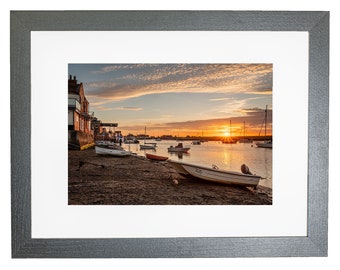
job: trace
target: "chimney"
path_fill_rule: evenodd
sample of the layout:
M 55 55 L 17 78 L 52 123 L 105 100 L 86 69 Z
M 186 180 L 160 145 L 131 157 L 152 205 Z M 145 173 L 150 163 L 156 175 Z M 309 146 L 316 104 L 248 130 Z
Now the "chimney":
M 72 75 L 69 75 L 69 80 L 72 80 Z
M 76 76 L 74 76 L 74 80 L 76 81 Z

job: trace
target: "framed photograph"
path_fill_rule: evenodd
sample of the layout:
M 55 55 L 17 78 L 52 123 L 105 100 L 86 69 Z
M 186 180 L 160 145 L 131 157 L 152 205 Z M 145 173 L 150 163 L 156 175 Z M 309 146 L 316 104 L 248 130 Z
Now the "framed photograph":
M 11 66 L 12 258 L 110 258 L 244 257 L 327 256 L 328 180 L 329 12 L 193 11 L 11 11 Z

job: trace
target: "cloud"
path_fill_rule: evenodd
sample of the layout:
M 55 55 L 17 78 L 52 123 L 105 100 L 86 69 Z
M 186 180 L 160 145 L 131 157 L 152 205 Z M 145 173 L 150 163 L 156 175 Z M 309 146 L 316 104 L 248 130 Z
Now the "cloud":
M 240 93 L 263 94 L 271 94 L 272 88 L 272 64 L 135 64 L 125 65 L 108 65 L 95 72 L 111 74 L 110 80 L 95 82 L 91 82 L 84 84 L 88 97 L 99 97 L 114 100 L 123 100 L 150 94 L 154 94 L 174 92 L 215 93 Z
M 270 89 L 266 89 L 268 90 L 254 91 L 249 91 L 248 94 L 263 95 L 270 95 L 272 94 L 272 90 Z
M 114 108 L 110 108 L 102 106 L 91 106 L 91 108 L 94 108 L 97 112 L 102 111 L 112 111 L 113 109 Z
M 112 65 L 107 65 L 103 67 L 98 70 L 95 70 L 91 73 L 98 74 L 102 74 L 115 72 L 119 71 L 136 70 L 140 69 L 145 67 L 145 64 L 116 64 Z M 153 66 L 153 64 L 148 64 L 149 67 Z
M 113 108 L 113 110 L 121 110 L 134 111 L 138 111 L 143 110 L 143 108 L 135 107 L 116 107 L 118 108 Z
M 212 99 L 209 99 L 209 101 L 221 101 L 230 100 L 230 98 L 216 98 Z

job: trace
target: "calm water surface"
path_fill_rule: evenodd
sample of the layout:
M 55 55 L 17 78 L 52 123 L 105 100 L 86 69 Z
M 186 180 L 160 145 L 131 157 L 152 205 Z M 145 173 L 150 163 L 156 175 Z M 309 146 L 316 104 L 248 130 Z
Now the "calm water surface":
M 167 156 L 173 160 L 210 167 L 214 164 L 218 166 L 219 169 L 230 170 L 240 172 L 240 168 L 242 164 L 246 164 L 250 169 L 253 174 L 259 175 L 266 179 L 260 180 L 260 185 L 272 188 L 272 149 L 258 148 L 253 144 L 249 143 L 223 144 L 218 141 L 211 141 L 202 143 L 199 145 L 195 145 L 191 144 L 191 141 L 182 141 L 184 147 L 190 147 L 189 153 L 169 153 L 167 148 L 171 146 L 176 146 L 179 142 L 168 140 L 157 141 L 149 140 L 146 142 L 156 142 L 157 144 L 156 150 L 140 150 L 139 144 L 122 145 L 125 149 L 129 150 L 141 156 L 145 156 L 145 153 L 150 153 L 163 156 Z

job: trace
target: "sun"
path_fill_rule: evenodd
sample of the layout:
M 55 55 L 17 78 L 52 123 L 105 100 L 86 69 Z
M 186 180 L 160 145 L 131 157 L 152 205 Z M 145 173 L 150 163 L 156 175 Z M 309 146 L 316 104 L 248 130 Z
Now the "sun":
M 225 137 L 229 137 L 230 135 L 229 131 L 224 131 L 224 135 Z

